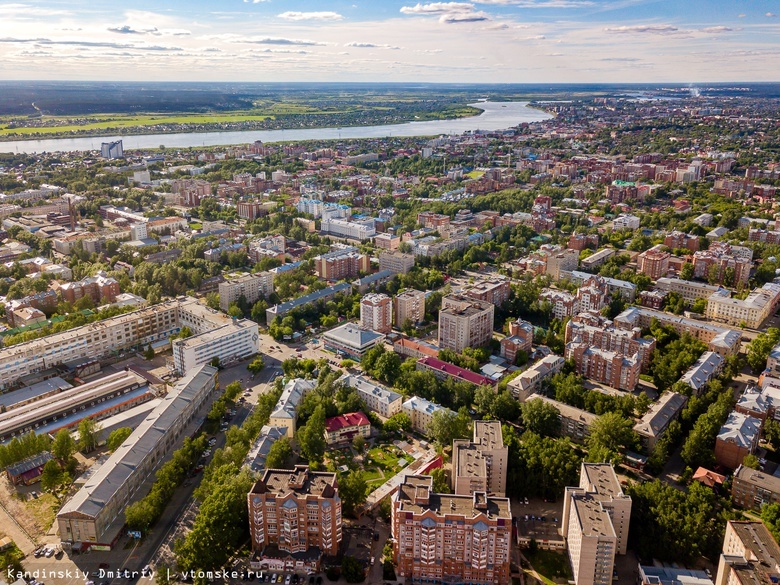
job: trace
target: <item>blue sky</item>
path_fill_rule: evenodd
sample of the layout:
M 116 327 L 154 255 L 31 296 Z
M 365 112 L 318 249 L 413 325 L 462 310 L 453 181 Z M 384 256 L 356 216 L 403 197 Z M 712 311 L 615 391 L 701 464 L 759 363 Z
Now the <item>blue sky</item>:
M 0 2 L 0 79 L 166 80 L 197 81 L 358 81 L 499 82 L 523 83 L 780 81 L 780 0 L 480 0 L 444 2 L 401 2 L 393 0 L 174 0 L 111 2 L 103 0 L 30 1 Z

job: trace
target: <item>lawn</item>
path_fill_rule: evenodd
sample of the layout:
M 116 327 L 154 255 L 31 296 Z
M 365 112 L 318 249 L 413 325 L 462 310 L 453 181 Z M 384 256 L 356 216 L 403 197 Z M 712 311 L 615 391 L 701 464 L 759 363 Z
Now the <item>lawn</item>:
M 43 493 L 37 499 L 27 500 L 24 505 L 34 518 L 37 526 L 44 532 L 48 531 L 54 522 L 60 504 L 55 496 L 49 493 Z
M 361 469 L 370 491 L 376 489 L 401 470 L 404 464 L 398 464 L 402 460 L 406 460 L 408 465 L 414 459 L 394 446 L 389 445 L 371 448 L 365 455 L 361 466 L 356 460 L 351 449 L 345 450 L 333 450 L 328 453 L 327 469 L 335 471 L 343 465 L 347 465 L 351 470 Z
M 540 549 L 533 553 L 524 550 L 524 554 L 533 567 L 543 578 L 547 585 L 555 585 L 556 579 L 561 580 L 570 580 L 572 576 L 568 560 L 565 555 L 552 551 Z

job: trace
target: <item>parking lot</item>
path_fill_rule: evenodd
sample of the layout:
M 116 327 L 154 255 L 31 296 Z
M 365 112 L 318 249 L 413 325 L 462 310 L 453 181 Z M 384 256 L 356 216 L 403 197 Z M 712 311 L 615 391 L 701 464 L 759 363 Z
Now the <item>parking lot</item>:
M 563 505 L 563 501 L 547 502 L 540 498 L 529 498 L 526 505 L 525 500 L 512 499 L 512 514 L 517 520 L 518 537 L 532 539 L 542 544 L 546 541 L 561 541 L 560 530 Z

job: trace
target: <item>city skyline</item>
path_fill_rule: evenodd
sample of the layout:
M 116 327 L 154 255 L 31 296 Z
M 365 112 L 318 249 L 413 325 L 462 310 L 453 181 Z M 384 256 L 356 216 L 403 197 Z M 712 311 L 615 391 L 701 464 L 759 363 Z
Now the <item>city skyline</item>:
M 277 0 L 173 1 L 164 3 L 132 2 L 121 7 L 102 1 L 92 2 L 31 1 L 0 4 L 0 57 L 4 61 L 2 80 L 59 79 L 149 81 L 392 81 L 553 83 L 777 81 L 776 68 L 769 66 L 779 54 L 780 6 L 779 0 L 674 2 L 667 0 L 474 0 L 467 2 L 370 2 Z

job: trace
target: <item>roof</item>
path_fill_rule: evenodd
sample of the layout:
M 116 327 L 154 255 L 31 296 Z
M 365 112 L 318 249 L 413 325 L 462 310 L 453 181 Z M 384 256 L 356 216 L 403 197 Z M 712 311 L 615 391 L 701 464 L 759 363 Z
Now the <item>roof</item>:
M 438 357 L 438 349 L 433 345 L 422 342 L 415 341 L 411 339 L 401 338 L 394 342 L 394 347 L 408 348 L 433 358 Z
M 450 411 L 447 408 L 419 397 L 415 396 L 407 400 L 402 405 L 403 410 L 411 410 L 431 414 L 439 410 Z
M 243 464 L 249 467 L 252 472 L 259 472 L 265 470 L 265 462 L 271 447 L 276 441 L 286 435 L 286 427 L 277 427 L 266 425 L 262 427 L 260 433 L 251 448 Z
M 419 359 L 417 363 L 429 368 L 443 373 L 451 377 L 466 381 L 476 385 L 494 385 L 496 381 L 488 377 L 435 358 L 427 356 Z
M 775 494 L 780 494 L 780 478 L 765 473 L 745 466 L 741 464 L 734 473 L 734 480 L 742 481 L 757 486 Z
M 761 420 L 754 417 L 737 412 L 731 412 L 727 420 L 720 430 L 717 436 L 717 440 L 736 444 L 741 447 L 750 448 L 754 445 L 760 433 L 761 427 Z
M 518 387 L 524 390 L 534 385 L 539 379 L 556 373 L 563 365 L 565 360 L 559 356 L 552 354 L 541 359 L 507 384 L 512 387 Z
M 58 515 L 74 514 L 94 518 L 98 515 L 106 504 L 110 502 L 150 455 L 159 441 L 163 439 L 182 413 L 210 380 L 216 380 L 217 369 L 206 364 L 192 371 L 178 382 L 163 400 L 161 404 L 146 418 L 75 495 L 63 505 Z
M 678 568 L 674 567 L 664 567 L 639 565 L 640 578 L 640 582 L 646 585 L 712 585 L 712 581 L 705 571 Z
M 511 522 L 511 513 L 509 499 L 482 495 L 485 508 L 481 510 L 475 506 L 480 496 L 478 494 L 470 495 L 440 494 L 432 491 L 432 477 L 423 475 L 406 475 L 394 497 L 399 504 L 399 512 L 410 512 L 414 514 L 423 514 L 427 512 L 432 512 L 442 518 L 446 516 L 459 515 L 471 519 L 482 515 L 487 520 L 498 521 L 502 520 Z M 420 496 L 427 497 L 427 503 L 421 503 Z
M 727 477 L 723 475 L 700 466 L 693 475 L 692 479 L 710 487 L 714 487 L 717 485 L 722 485 Z
M 303 296 L 274 306 L 268 309 L 270 311 L 275 314 L 285 314 L 293 309 L 316 301 L 322 299 L 328 298 L 346 290 L 351 290 L 351 285 L 348 283 L 339 283 L 334 285 Z
M 323 338 L 331 340 L 349 347 L 358 348 L 363 348 L 375 344 L 386 337 L 382 334 L 374 331 L 362 329 L 356 324 L 348 322 L 323 334 Z
M 687 401 L 687 397 L 674 392 L 665 392 L 660 398 L 650 409 L 634 427 L 634 431 L 641 435 L 648 437 L 658 437 L 664 432 L 671 421 L 675 419 L 677 415 L 683 408 Z
M 266 469 L 261 480 L 257 482 L 252 489 L 252 493 L 273 493 L 278 497 L 293 494 L 303 496 L 310 495 L 326 497 L 336 497 L 337 482 L 336 473 L 330 472 L 319 472 L 311 471 L 307 465 L 297 465 L 294 470 Z
M 402 398 L 402 395 L 377 384 L 371 382 L 363 377 L 349 374 L 345 374 L 340 378 L 337 381 L 357 390 L 359 394 L 368 394 L 373 396 L 380 402 L 390 404 Z
M 317 385 L 314 381 L 297 378 L 287 382 L 276 404 L 275 410 L 270 415 L 271 418 L 287 418 L 295 421 L 297 407 L 305 394 L 313 389 Z
M 370 426 L 370 422 L 367 416 L 361 412 L 354 412 L 352 413 L 347 413 L 326 419 L 325 422 L 325 428 L 328 433 L 338 432 L 343 429 L 354 427 Z
M 45 451 L 38 454 L 34 455 L 16 463 L 10 465 L 5 469 L 10 476 L 18 476 L 45 465 L 48 461 L 53 459 L 53 455 L 49 451 Z

